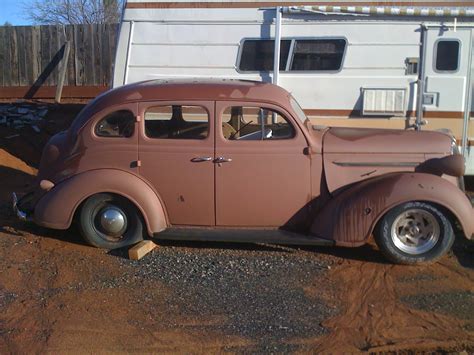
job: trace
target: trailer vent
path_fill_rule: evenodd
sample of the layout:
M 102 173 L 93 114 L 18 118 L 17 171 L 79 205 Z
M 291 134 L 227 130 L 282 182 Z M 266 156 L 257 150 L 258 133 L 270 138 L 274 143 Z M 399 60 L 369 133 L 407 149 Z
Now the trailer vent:
M 406 98 L 406 88 L 362 88 L 363 102 L 363 106 L 362 115 L 402 116 L 406 116 L 406 110 L 405 106 Z

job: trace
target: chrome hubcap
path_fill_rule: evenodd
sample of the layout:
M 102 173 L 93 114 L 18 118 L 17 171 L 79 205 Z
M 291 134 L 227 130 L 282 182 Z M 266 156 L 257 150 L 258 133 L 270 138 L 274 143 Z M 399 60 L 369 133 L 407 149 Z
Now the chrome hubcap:
M 438 242 L 440 235 L 440 226 L 437 220 L 433 214 L 423 209 L 411 209 L 404 212 L 397 217 L 394 222 L 391 229 L 391 237 L 393 242 L 398 249 L 409 254 L 416 255 L 422 254 L 432 249 Z
M 113 207 L 107 207 L 101 211 L 100 218 L 100 224 L 101 228 L 106 234 L 116 236 L 123 234 L 126 228 L 126 218 L 124 214 L 120 209 Z

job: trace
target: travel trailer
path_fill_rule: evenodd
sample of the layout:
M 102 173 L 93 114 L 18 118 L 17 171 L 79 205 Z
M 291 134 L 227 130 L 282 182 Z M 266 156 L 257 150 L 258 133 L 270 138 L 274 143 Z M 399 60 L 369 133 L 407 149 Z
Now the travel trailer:
M 121 25 L 114 71 L 113 87 L 149 79 L 204 78 L 227 78 L 257 80 L 276 83 L 293 94 L 315 125 L 433 130 L 448 129 L 452 131 L 460 148 L 466 159 L 468 175 L 474 175 L 474 126 L 470 124 L 473 110 L 473 49 L 474 9 L 470 1 L 411 1 L 383 2 L 359 1 L 342 3 L 335 1 L 315 2 L 253 1 L 151 1 L 129 0 L 126 4 Z

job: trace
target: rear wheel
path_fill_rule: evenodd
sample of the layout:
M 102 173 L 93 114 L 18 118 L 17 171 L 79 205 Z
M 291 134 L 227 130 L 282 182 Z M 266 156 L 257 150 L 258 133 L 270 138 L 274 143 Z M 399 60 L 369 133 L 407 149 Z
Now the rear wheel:
M 142 240 L 144 232 L 143 223 L 140 215 L 135 206 L 126 199 L 117 195 L 102 193 L 90 197 L 84 203 L 80 211 L 79 220 L 79 227 L 82 235 L 86 242 L 97 247 L 107 249 L 115 249 L 134 244 Z
M 448 252 L 451 248 L 455 238 L 452 226 L 442 210 L 437 206 L 433 204 L 422 202 L 409 202 L 393 208 L 380 220 L 374 232 L 375 241 L 383 254 L 390 260 L 396 263 L 407 264 L 429 263 L 436 261 Z

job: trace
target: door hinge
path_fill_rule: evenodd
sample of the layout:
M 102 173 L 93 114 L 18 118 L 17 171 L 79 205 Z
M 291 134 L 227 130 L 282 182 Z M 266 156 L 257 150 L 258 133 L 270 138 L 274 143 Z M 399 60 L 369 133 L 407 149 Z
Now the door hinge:
M 137 161 L 132 161 L 130 165 L 131 168 L 134 168 L 141 167 L 141 160 L 135 160 Z

